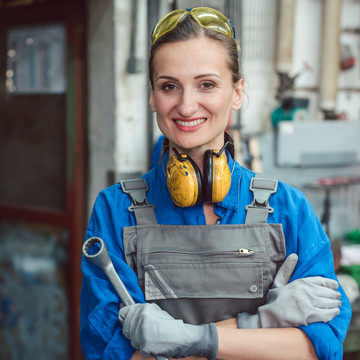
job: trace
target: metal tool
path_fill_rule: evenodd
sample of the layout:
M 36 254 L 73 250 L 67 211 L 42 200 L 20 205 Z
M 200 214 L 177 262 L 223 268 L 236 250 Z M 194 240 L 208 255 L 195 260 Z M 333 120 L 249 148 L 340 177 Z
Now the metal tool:
M 97 237 L 91 237 L 84 242 L 83 249 L 83 253 L 87 259 L 99 267 L 108 277 L 118 294 L 121 300 L 125 306 L 136 304 L 126 288 L 124 284 L 118 275 L 114 267 L 104 242 L 101 238 Z M 90 248 L 92 253 L 89 252 Z
M 85 257 L 90 261 L 99 267 L 107 276 L 117 292 L 122 302 L 126 306 L 135 304 L 135 303 L 124 284 L 118 275 L 115 269 L 111 259 L 104 242 L 101 238 L 97 237 L 91 237 L 85 241 L 83 246 L 82 251 Z M 156 356 L 156 360 L 169 360 L 162 356 Z M 92 248 L 90 252 L 88 251 Z

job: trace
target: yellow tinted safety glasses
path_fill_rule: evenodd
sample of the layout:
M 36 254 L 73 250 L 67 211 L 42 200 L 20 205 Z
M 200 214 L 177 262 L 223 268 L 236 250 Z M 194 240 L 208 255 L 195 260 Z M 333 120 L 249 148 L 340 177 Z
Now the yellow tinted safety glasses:
M 186 9 L 178 9 L 173 11 L 169 13 L 160 20 L 157 24 L 153 30 L 152 35 L 152 44 L 154 44 L 161 36 L 174 29 L 187 15 L 191 15 L 194 19 L 200 26 L 214 30 L 235 39 L 235 31 L 233 26 L 230 20 L 225 17 L 222 13 L 214 9 L 206 7 L 196 7 L 198 8 Z

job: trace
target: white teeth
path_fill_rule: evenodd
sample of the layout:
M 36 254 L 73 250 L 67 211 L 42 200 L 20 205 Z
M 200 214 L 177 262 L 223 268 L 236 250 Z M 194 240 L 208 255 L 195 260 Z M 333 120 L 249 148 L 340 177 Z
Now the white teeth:
M 199 119 L 191 121 L 187 121 L 175 120 L 177 124 L 178 124 L 182 126 L 189 127 L 198 125 L 206 121 L 206 120 L 204 117 L 203 119 Z

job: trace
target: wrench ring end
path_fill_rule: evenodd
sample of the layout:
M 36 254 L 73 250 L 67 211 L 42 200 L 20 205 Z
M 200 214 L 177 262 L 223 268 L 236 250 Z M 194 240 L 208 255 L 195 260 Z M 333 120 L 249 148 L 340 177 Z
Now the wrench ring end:
M 82 251 L 85 257 L 89 259 L 93 258 L 97 256 L 101 253 L 104 248 L 104 243 L 102 239 L 98 237 L 92 237 L 88 239 L 87 239 L 83 245 L 83 247 Z M 100 247 L 96 253 L 92 254 L 89 253 L 89 249 L 95 244 L 100 244 Z

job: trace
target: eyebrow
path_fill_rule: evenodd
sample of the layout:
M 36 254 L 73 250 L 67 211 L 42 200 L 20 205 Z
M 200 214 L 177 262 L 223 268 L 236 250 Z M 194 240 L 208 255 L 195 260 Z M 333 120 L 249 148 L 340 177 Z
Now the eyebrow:
M 195 79 L 198 79 L 206 77 L 213 76 L 220 78 L 221 78 L 220 75 L 219 75 L 215 73 L 204 73 L 206 74 L 202 74 L 195 76 Z M 178 81 L 178 79 L 171 76 L 163 75 L 162 75 L 157 78 L 156 77 L 156 81 L 160 80 L 161 79 L 176 81 Z
M 164 75 L 157 77 L 156 80 L 157 81 L 161 79 L 170 80 L 177 81 L 177 79 L 173 77 Z
M 220 75 L 219 75 L 215 73 L 204 73 L 206 74 L 201 74 L 195 77 L 195 79 L 206 77 L 213 76 L 220 78 L 221 78 Z

